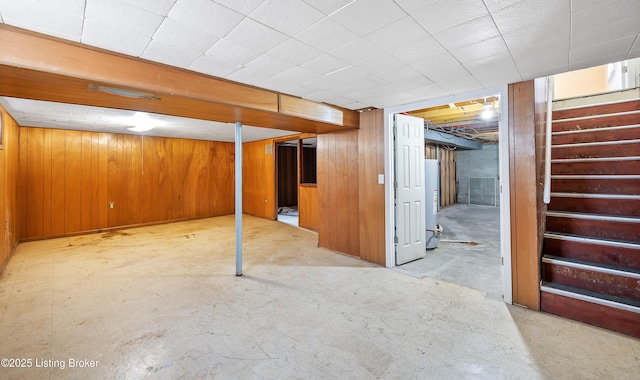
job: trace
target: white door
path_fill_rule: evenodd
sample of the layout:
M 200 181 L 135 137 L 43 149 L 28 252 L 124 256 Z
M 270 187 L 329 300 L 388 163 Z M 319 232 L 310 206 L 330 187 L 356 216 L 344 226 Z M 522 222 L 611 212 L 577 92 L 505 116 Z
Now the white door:
M 424 119 L 400 114 L 395 114 L 395 153 L 396 193 L 395 197 L 396 231 L 396 265 L 400 265 L 420 258 L 425 256 L 426 247 L 425 222 L 425 201 L 424 134 Z

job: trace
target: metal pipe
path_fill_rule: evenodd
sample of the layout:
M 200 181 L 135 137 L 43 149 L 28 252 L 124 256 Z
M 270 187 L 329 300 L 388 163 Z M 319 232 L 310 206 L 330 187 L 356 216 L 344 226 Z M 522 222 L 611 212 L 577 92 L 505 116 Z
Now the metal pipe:
M 236 122 L 235 125 L 235 200 L 236 240 L 236 276 L 242 276 L 242 171 L 242 122 Z
M 545 204 L 550 204 L 551 168 L 551 156 L 552 134 L 552 115 L 553 85 L 553 76 L 547 76 L 547 107 L 545 139 L 545 162 L 544 187 L 543 200 Z

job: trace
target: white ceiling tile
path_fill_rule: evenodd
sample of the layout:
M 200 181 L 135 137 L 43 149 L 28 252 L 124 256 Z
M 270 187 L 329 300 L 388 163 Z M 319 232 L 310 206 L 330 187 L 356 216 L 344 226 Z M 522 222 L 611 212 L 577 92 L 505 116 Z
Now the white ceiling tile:
M 210 61 L 216 64 L 236 69 L 247 64 L 249 62 L 253 60 L 261 54 L 261 52 L 233 43 L 228 38 L 224 38 L 219 40 L 209 49 L 204 53 Z
M 312 25 L 326 16 L 323 13 L 301 0 L 267 0 L 250 14 L 251 18 L 288 35 L 294 35 Z
M 370 73 L 358 67 L 354 66 L 348 66 L 343 69 L 324 75 L 325 79 L 326 79 L 340 83 L 345 83 L 353 81 L 359 79 L 367 77 Z
M 411 90 L 420 87 L 432 86 L 434 82 L 426 77 L 421 73 L 411 68 L 407 68 L 403 70 L 393 70 L 382 73 L 378 75 L 386 81 L 406 90 Z
M 169 12 L 174 4 L 175 4 L 176 0 L 119 0 L 132 6 L 152 12 L 162 16 L 166 16 Z M 97 1 L 95 0 L 88 0 L 91 1 Z
M 249 18 L 244 18 L 226 37 L 229 42 L 233 42 L 257 51 L 264 52 L 269 50 L 283 42 L 287 39 L 286 35 Z
M 192 28 L 190 25 L 186 25 L 168 18 L 167 17 L 158 29 L 152 39 L 154 41 L 161 42 L 164 46 L 168 46 L 172 49 L 181 50 L 190 50 L 196 52 L 200 55 L 212 47 L 215 42 L 218 41 L 218 37 L 203 32 L 197 29 Z
M 369 58 L 375 57 L 386 53 L 380 48 L 364 38 L 360 38 L 343 45 L 338 48 L 331 51 L 330 54 L 350 64 L 356 64 Z
M 438 41 L 431 37 L 427 37 L 392 50 L 391 53 L 400 60 L 405 63 L 409 64 L 424 60 L 432 56 L 441 54 L 447 52 Z
M 151 40 L 151 36 L 143 36 L 127 30 L 118 28 L 111 25 L 102 23 L 97 21 L 91 21 L 87 20 L 84 25 L 81 42 L 90 45 L 117 52 L 137 57 L 141 56 Z
M 522 60 L 522 61 L 535 60 L 536 58 L 554 55 L 563 55 L 568 56 L 568 53 L 570 45 L 569 36 L 563 37 L 552 40 L 545 41 L 534 45 L 521 46 L 516 49 L 512 49 L 510 50 L 517 63 Z
M 382 53 L 376 56 L 373 56 L 361 62 L 357 63 L 357 66 L 371 73 L 375 73 L 388 71 L 393 69 L 398 70 L 403 70 L 405 66 L 404 63 L 391 54 L 386 53 Z
M 591 45 L 585 47 L 572 49 L 570 52 L 570 63 L 572 67 L 576 64 L 587 61 L 592 62 L 590 61 L 598 62 L 598 58 L 603 59 L 597 64 L 604 64 L 614 62 L 612 61 L 605 61 L 603 57 L 621 57 L 619 60 L 625 59 L 628 52 L 631 50 L 636 39 L 635 35 L 604 43 Z
M 501 33 L 505 34 L 533 25 L 538 25 L 540 30 L 544 30 L 548 20 L 563 17 L 566 23 L 570 23 L 570 8 L 571 0 L 524 0 L 513 5 L 500 10 L 491 14 Z
M 485 87 L 489 87 L 502 84 L 522 81 L 523 79 L 515 64 L 511 56 L 508 52 L 481 59 L 479 59 L 465 65 L 468 71 Z
M 415 12 L 420 9 L 425 7 L 438 1 L 439 0 L 394 0 L 406 13 L 410 14 Z
M 360 36 L 364 36 L 406 16 L 406 13 L 392 1 L 384 0 L 362 0 L 353 2 L 330 17 L 340 23 Z
M 271 56 L 291 63 L 295 65 L 298 65 L 317 57 L 321 55 L 321 51 L 310 46 L 294 38 L 289 38 L 289 39 L 280 44 L 267 52 Z
M 247 64 L 246 66 L 234 72 L 227 77 L 232 80 L 255 85 L 292 68 L 294 66 L 289 63 L 267 55 L 263 54 Z
M 480 41 L 486 40 L 500 35 L 499 32 L 490 16 L 485 16 L 473 20 L 453 27 L 435 34 L 434 37 L 437 40 L 449 51 L 474 44 Z
M 423 8 L 412 14 L 415 20 L 430 33 L 433 34 L 467 22 L 477 18 L 487 16 L 488 12 L 482 1 L 483 0 L 441 0 Z
M 326 18 L 309 28 L 297 34 L 296 38 L 308 44 L 313 47 L 326 52 L 333 50 L 340 46 L 359 38 L 356 34 L 337 22 L 329 18 Z
M 304 0 L 305 2 L 324 13 L 326 15 L 332 14 L 337 11 L 354 2 L 356 0 Z
M 315 58 L 300 65 L 303 67 L 323 75 L 331 72 L 337 70 L 344 68 L 350 65 L 350 64 L 346 62 L 332 56 L 328 54 L 323 54 Z
M 365 90 L 390 84 L 392 82 L 389 80 L 383 79 L 377 76 L 371 75 L 367 76 L 348 83 L 348 85 L 356 90 Z M 349 92 L 342 93 L 345 94 Z
M 333 88 L 342 84 L 337 78 L 324 75 L 317 77 L 312 79 L 302 84 L 303 85 L 308 87 L 314 89 L 313 93 L 327 90 Z
M 528 60 L 516 60 L 516 65 L 524 80 L 533 79 L 540 76 L 543 72 L 546 75 L 556 70 L 565 69 L 561 71 L 568 71 L 569 63 L 568 53 L 559 53 L 561 54 L 542 56 L 534 56 Z M 547 71 L 547 67 L 551 69 L 551 71 Z
M 483 41 L 477 42 L 471 45 L 460 48 L 452 51 L 452 54 L 463 64 L 469 63 L 489 57 L 497 55 L 508 51 L 508 50 L 501 36 L 491 38 Z
M 0 12 L 5 23 L 62 38 L 75 41 L 80 41 L 82 29 L 84 6 L 84 0 L 78 0 L 70 1 L 62 5 L 54 0 L 29 0 L 13 1 L 3 0 L 0 4 Z
M 263 87 L 283 92 L 287 90 L 298 86 L 320 76 L 320 74 L 304 68 L 302 67 L 294 67 L 290 69 L 274 76 L 261 83 Z
M 600 1 L 597 5 L 582 9 L 572 11 L 572 27 L 574 32 L 599 27 L 605 26 L 609 24 L 624 20 L 634 20 L 636 25 L 640 24 L 640 1 Z
M 309 96 L 312 94 L 322 90 L 323 89 L 314 82 L 313 83 L 307 82 L 294 87 L 288 89 L 287 93 L 304 98 L 309 99 Z
M 194 62 L 202 55 L 202 51 L 195 51 L 187 48 L 181 45 L 176 46 L 176 45 L 170 43 L 166 43 L 160 40 L 152 40 L 147 47 L 141 57 L 150 60 L 163 63 L 168 65 L 185 68 L 189 67 Z
M 484 2 L 488 9 L 492 13 L 497 11 L 515 4 L 524 0 L 484 0 Z
M 561 73 L 569 71 L 569 64 L 564 64 L 566 65 L 562 65 L 555 67 L 545 67 L 538 65 L 533 66 L 527 71 L 520 69 L 524 80 L 526 80 L 544 77 Z
M 92 0 L 87 2 L 85 12 L 85 17 L 86 21 L 93 21 L 108 25 L 114 29 L 125 30 L 143 36 L 152 36 L 165 18 L 161 16 L 121 2 L 117 0 Z
M 460 71 L 464 71 L 464 69 L 455 57 L 449 53 L 445 53 L 430 57 L 429 57 L 421 61 L 408 65 L 417 71 L 425 75 L 430 79 L 436 81 L 435 77 L 443 76 L 445 71 L 450 72 L 453 68 L 457 68 Z
M 411 17 L 407 16 L 399 20 L 376 31 L 366 36 L 366 39 L 384 49 L 391 50 L 411 43 L 427 37 L 428 35 L 421 26 L 414 21 Z
M 175 4 L 168 15 L 169 18 L 177 21 L 206 33 L 219 37 L 226 35 L 245 17 L 238 13 L 210 0 L 177 0 Z
M 610 23 L 605 25 L 583 30 L 574 30 L 572 34 L 571 43 L 572 49 L 586 47 L 599 44 L 625 37 L 635 36 L 637 34 L 639 19 L 628 19 Z
M 543 23 L 531 25 L 523 28 L 517 29 L 507 33 L 502 34 L 508 47 L 511 49 L 517 49 L 526 46 L 537 44 L 545 41 L 557 39 L 557 38 L 569 36 L 571 31 L 571 26 L 566 16 L 549 19 Z
M 244 15 L 248 15 L 261 4 L 264 0 L 215 0 L 216 2 L 223 5 L 228 8 L 232 9 Z

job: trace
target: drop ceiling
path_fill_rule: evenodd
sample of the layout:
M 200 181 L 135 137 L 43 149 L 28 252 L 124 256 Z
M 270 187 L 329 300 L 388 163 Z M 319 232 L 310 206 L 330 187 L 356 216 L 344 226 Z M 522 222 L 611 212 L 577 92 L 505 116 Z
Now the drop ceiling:
M 496 86 L 640 56 L 640 1 L 634 0 L 357 0 L 0 0 L 0 22 L 113 51 L 350 109 L 381 108 Z

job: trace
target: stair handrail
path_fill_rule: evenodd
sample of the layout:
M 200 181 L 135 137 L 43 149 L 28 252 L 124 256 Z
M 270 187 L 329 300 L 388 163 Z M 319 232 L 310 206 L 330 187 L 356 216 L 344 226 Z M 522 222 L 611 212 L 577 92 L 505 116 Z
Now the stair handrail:
M 545 157 L 544 180 L 544 185 L 543 200 L 545 204 L 550 204 L 551 182 L 551 154 L 552 132 L 552 112 L 553 90 L 553 76 L 547 76 L 547 105 L 546 120 L 545 143 Z

